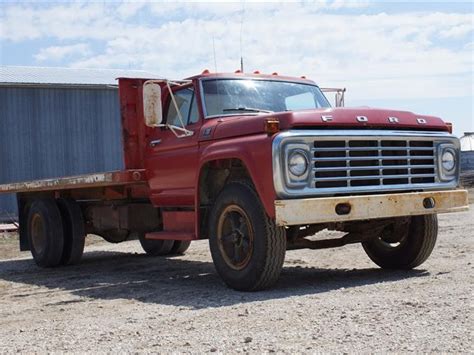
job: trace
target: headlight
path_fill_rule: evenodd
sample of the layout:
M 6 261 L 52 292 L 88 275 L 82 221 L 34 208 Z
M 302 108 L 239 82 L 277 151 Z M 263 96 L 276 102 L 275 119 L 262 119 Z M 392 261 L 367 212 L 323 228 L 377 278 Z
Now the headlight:
M 440 144 L 438 152 L 438 161 L 439 177 L 441 181 L 450 181 L 456 178 L 457 169 L 458 161 L 458 157 L 457 148 L 450 144 Z
M 296 151 L 291 154 L 289 159 L 288 162 L 288 166 L 289 170 L 293 175 L 298 177 L 303 176 L 306 172 L 308 168 L 308 162 L 306 156 L 303 152 L 299 151 Z
M 441 159 L 442 168 L 447 172 L 449 172 L 453 171 L 456 165 L 456 159 L 454 151 L 450 150 L 451 149 L 446 149 L 443 153 Z

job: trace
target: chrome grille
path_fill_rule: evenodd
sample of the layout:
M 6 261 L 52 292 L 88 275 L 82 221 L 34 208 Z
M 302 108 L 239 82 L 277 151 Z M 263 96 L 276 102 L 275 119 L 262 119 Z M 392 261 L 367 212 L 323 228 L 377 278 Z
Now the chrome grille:
M 435 146 L 433 140 L 387 139 L 375 139 L 375 137 L 366 137 L 362 140 L 351 137 L 347 139 L 333 139 L 315 140 L 311 150 L 313 169 L 313 188 L 321 189 L 361 187 L 395 187 L 399 185 L 410 185 L 435 183 L 436 176 Z

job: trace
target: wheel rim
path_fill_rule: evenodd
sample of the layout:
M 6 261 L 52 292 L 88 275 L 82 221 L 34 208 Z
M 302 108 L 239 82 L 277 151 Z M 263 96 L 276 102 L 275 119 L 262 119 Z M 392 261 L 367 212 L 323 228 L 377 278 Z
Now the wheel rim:
M 247 214 L 243 209 L 236 205 L 230 205 L 224 209 L 219 218 L 217 232 L 217 239 L 220 252 L 228 266 L 235 270 L 243 270 L 248 264 L 252 256 L 253 250 L 254 232 L 249 218 Z
M 33 247 L 36 253 L 42 254 L 45 249 L 46 245 L 46 235 L 43 220 L 39 214 L 35 214 L 32 219 L 31 226 L 31 236 Z
M 396 250 L 401 248 L 405 243 L 407 239 L 407 235 L 405 234 L 404 234 L 400 236 L 394 236 L 390 233 L 386 231 L 383 231 L 381 235 L 376 239 L 380 245 L 386 249 L 391 250 Z

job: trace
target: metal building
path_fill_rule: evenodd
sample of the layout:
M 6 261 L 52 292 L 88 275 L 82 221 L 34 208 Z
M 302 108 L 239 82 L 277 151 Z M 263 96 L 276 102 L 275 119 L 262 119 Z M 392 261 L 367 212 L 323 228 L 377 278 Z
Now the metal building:
M 461 175 L 462 181 L 464 186 L 469 187 L 474 186 L 474 132 L 465 132 L 464 135 L 460 138 L 461 150 Z
M 116 78 L 123 77 L 150 78 L 157 75 L 145 71 L 23 67 L 0 67 L 0 184 L 14 182 L 123 169 L 120 111 Z M 0 196 L 0 221 L 7 221 L 17 217 L 16 199 L 14 195 Z

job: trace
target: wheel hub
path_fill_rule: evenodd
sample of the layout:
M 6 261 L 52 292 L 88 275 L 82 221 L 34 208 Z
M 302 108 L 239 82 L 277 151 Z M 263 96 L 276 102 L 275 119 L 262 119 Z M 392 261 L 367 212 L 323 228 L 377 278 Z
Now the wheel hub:
M 32 219 L 31 225 L 31 229 L 30 233 L 32 234 L 32 240 L 33 246 L 38 254 L 42 254 L 44 251 L 46 247 L 46 237 L 44 229 L 44 226 L 42 218 L 39 214 L 35 214 Z
M 243 209 L 235 205 L 231 205 L 224 209 L 221 214 L 218 222 L 218 226 L 217 230 L 218 234 L 217 238 L 220 251 L 227 265 L 233 269 L 240 270 L 247 266 L 253 253 L 253 243 L 254 235 L 249 217 Z

